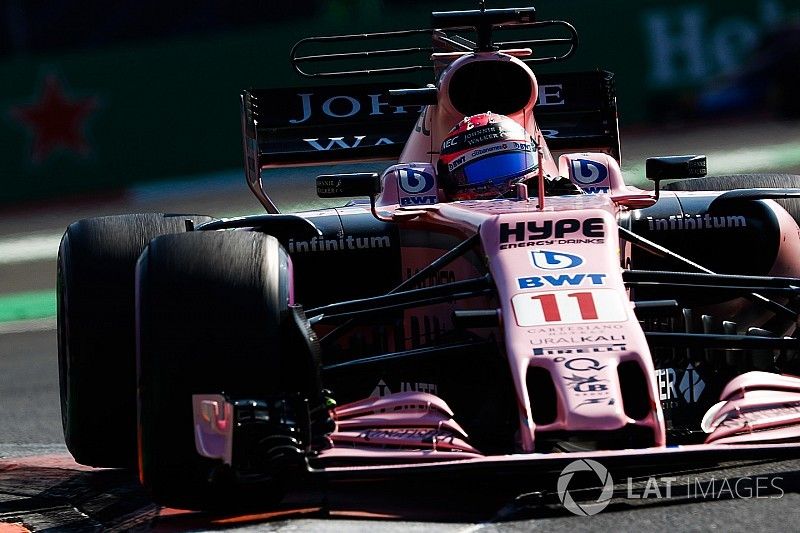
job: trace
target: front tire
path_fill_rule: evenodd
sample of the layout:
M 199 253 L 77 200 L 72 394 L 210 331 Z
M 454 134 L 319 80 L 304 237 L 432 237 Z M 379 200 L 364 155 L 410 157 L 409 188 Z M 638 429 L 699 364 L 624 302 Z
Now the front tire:
M 291 264 L 287 253 L 274 237 L 248 231 L 223 231 L 164 236 L 152 241 L 139 260 L 137 275 L 137 303 L 140 463 L 140 478 L 157 503 L 187 509 L 227 509 L 268 505 L 283 496 L 281 479 L 267 479 L 244 487 L 234 478 L 220 479 L 221 462 L 200 456 L 195 449 L 192 394 L 220 393 L 239 398 L 256 398 L 282 393 L 312 395 L 316 386 L 314 362 L 293 344 L 286 330 L 290 321 Z

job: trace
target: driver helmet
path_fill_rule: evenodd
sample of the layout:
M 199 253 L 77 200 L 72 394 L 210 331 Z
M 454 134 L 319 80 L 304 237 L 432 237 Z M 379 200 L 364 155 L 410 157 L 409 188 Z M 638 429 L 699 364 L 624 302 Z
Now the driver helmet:
M 523 181 L 538 169 L 537 147 L 532 138 L 521 125 L 506 116 L 488 112 L 465 118 L 451 130 L 442 145 L 437 169 L 440 183 L 446 195 L 452 200 L 491 199 L 500 197 L 512 189 L 516 183 Z

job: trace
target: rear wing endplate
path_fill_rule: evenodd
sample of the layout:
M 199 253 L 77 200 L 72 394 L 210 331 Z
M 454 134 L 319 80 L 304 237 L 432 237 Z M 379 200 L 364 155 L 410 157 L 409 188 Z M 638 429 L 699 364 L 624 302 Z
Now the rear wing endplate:
M 400 154 L 421 111 L 420 106 L 391 106 L 388 102 L 388 90 L 415 87 L 408 84 L 373 83 L 369 84 L 280 89 L 246 90 L 241 94 L 241 109 L 246 178 L 251 189 L 268 210 L 274 207 L 263 191 L 260 184 L 261 170 L 265 168 L 285 166 L 317 165 L 330 163 L 396 159 Z

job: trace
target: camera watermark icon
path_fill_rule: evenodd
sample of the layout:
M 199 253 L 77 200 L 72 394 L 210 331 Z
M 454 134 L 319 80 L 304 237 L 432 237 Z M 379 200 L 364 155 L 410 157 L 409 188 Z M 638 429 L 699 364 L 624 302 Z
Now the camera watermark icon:
M 592 516 L 602 511 L 609 503 L 613 495 L 614 483 L 612 478 L 606 467 L 596 461 L 589 459 L 580 459 L 569 464 L 561 471 L 557 484 L 557 492 L 562 505 L 572 513 L 582 516 Z M 576 472 L 592 471 L 596 474 L 602 485 L 601 493 L 596 501 L 579 503 L 575 501 L 569 489 L 569 484 Z
M 785 478 L 778 476 L 754 476 L 734 478 L 696 477 L 681 478 L 672 476 L 649 476 L 640 478 L 627 477 L 625 494 L 621 489 L 619 497 L 631 500 L 660 499 L 714 500 L 719 499 L 780 499 L 785 493 L 780 483 Z M 590 459 L 578 459 L 568 464 L 560 473 L 557 484 L 557 494 L 564 508 L 576 515 L 583 516 L 592 516 L 601 512 L 608 506 L 614 494 L 614 480 L 606 467 L 597 461 Z M 601 491 L 595 501 L 584 501 L 580 498 L 576 501 L 577 493 L 582 489 L 587 490 L 586 480 L 593 474 L 598 478 Z M 582 473 L 583 482 L 580 489 L 570 485 L 576 473 Z M 596 490 L 597 484 L 592 484 L 592 494 Z

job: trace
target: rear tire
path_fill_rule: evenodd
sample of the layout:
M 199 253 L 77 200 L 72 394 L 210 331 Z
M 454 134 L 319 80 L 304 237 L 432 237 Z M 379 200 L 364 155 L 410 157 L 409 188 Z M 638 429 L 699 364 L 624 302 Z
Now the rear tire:
M 253 484 L 241 485 L 234 475 L 220 478 L 221 461 L 201 457 L 195 449 L 192 404 L 192 394 L 224 393 L 232 397 L 258 399 L 268 395 L 300 393 L 309 397 L 319 392 L 315 360 L 295 344 L 286 326 L 296 325 L 290 304 L 291 264 L 287 253 L 274 237 L 242 230 L 169 235 L 153 240 L 141 256 L 137 270 L 137 307 L 140 455 L 140 478 L 157 503 L 185 509 L 225 510 L 268 506 L 283 497 L 282 479 L 263 479 Z
M 69 225 L 62 239 L 57 260 L 58 344 L 62 423 L 67 447 L 78 463 L 98 467 L 136 467 L 136 439 L 134 283 L 136 261 L 149 241 L 159 235 L 186 232 L 186 220 L 192 220 L 195 224 L 212 220 L 208 217 L 192 215 L 169 215 L 151 213 L 101 217 L 81 220 Z

